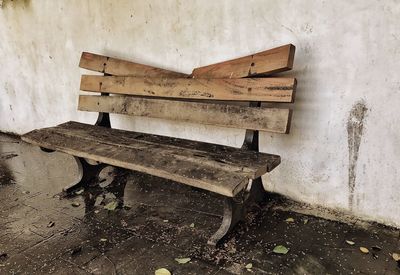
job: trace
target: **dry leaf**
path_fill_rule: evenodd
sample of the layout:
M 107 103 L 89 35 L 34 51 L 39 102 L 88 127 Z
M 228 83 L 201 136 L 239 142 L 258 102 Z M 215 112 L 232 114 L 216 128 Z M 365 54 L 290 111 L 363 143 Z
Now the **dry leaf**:
M 161 269 L 157 269 L 155 272 L 155 275 L 171 275 L 170 271 L 165 268 L 159 268 Z
M 246 265 L 245 268 L 247 269 L 251 269 L 253 267 L 252 263 L 250 263 Z
M 355 242 L 348 240 L 346 240 L 346 243 L 350 245 L 354 245 L 355 243 Z
M 365 254 L 368 254 L 369 252 L 369 250 L 368 249 L 364 247 L 360 247 L 360 251 Z
M 304 222 L 304 224 L 307 224 L 309 220 L 307 219 L 305 219 Z
M 165 223 L 168 223 L 170 221 L 166 219 L 162 221 Z
M 117 201 L 113 201 L 111 202 L 110 202 L 104 206 L 104 209 L 111 211 L 113 211 L 118 207 L 118 203 Z
M 84 191 L 84 189 L 82 189 L 80 190 L 75 192 L 76 195 L 81 195 Z
M 284 221 L 289 222 L 294 222 L 294 219 L 290 217 L 291 218 L 288 218 Z
M 195 226 L 194 222 L 193 224 L 192 222 L 190 225 L 191 228 L 194 228 Z
M 108 240 L 105 238 L 101 238 L 100 241 L 102 242 L 106 242 Z
M 400 261 L 400 254 L 398 253 L 393 253 L 392 255 L 393 259 L 397 262 Z
M 289 250 L 289 249 L 282 245 L 277 245 L 279 246 L 276 246 L 273 250 L 274 253 L 279 254 L 287 254 Z
M 176 261 L 180 264 L 185 264 L 191 261 L 191 258 L 175 258 L 175 262 Z

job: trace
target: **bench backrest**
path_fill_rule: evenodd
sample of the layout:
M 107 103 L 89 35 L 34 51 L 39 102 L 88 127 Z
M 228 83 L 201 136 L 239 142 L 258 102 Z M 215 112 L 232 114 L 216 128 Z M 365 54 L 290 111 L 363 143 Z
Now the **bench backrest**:
M 104 73 L 104 76 L 94 75 L 83 75 L 81 81 L 81 90 L 85 91 L 102 93 L 102 95 L 117 94 L 119 96 L 80 95 L 78 109 L 84 111 L 111 113 L 158 118 L 245 129 L 284 133 L 289 133 L 292 110 L 287 108 L 270 108 L 260 107 L 262 102 L 285 103 L 294 103 L 296 84 L 296 78 L 286 78 L 266 77 L 272 74 L 292 69 L 295 49 L 294 45 L 290 44 L 248 56 L 194 69 L 191 75 L 176 72 L 95 54 L 83 52 L 80 62 L 80 67 L 89 70 Z M 237 105 L 231 102 L 251 102 L 250 106 Z

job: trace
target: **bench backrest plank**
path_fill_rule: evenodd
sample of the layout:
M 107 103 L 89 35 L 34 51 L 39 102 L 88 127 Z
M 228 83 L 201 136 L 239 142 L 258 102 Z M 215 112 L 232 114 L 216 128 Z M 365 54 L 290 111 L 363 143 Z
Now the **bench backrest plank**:
M 291 70 L 293 66 L 294 55 L 295 51 L 295 46 L 291 44 L 282 46 L 255 54 L 236 59 L 197 68 L 193 70 L 192 75 L 195 78 L 239 78 L 258 75 L 259 76 L 264 76 L 284 71 Z
M 155 99 L 139 98 L 128 96 L 89 96 L 81 95 L 79 98 L 79 110 L 84 111 L 111 113 L 158 118 L 212 125 L 235 128 L 246 129 L 259 130 L 280 133 L 287 133 L 290 125 L 291 110 L 287 109 L 245 107 L 232 105 L 214 104 L 165 100 L 161 99 Z
M 158 68 L 133 62 L 123 60 L 95 54 L 86 52 L 83 52 L 80 61 L 79 66 L 82 68 L 111 75 L 123 76 L 154 77 L 188 77 L 188 75 L 186 74 Z
M 103 76 L 83 75 L 81 79 L 81 84 L 80 89 L 84 91 L 99 92 L 103 92 L 119 94 L 174 98 L 195 99 L 245 101 L 282 102 L 288 103 L 293 102 L 296 85 L 296 80 L 293 78 L 253 78 L 231 79 L 198 79 L 176 78 L 122 77 L 124 76 Z

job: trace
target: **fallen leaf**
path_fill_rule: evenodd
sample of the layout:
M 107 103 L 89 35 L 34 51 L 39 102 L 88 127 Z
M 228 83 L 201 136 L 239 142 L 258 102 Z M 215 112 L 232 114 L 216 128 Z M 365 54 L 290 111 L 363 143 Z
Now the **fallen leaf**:
M 165 268 L 159 268 L 161 269 L 157 269 L 155 272 L 155 275 L 171 275 L 170 271 Z
M 287 254 L 289 250 L 289 249 L 282 245 L 277 245 L 279 246 L 276 246 L 273 250 L 274 253 L 279 254 Z
M 55 224 L 56 223 L 52 221 L 51 220 L 47 226 L 49 228 L 53 227 Z
M 162 221 L 165 223 L 168 223 L 170 221 L 166 219 Z
M 246 265 L 245 268 L 247 269 L 251 269 L 253 267 L 252 263 L 250 263 Z
M 304 224 L 307 224 L 309 220 L 307 219 L 305 219 L 304 222 Z
M 99 210 L 95 210 L 94 213 L 97 214 L 101 211 Z
M 180 264 L 185 264 L 191 261 L 191 258 L 175 258 L 175 262 L 176 261 Z
M 105 238 L 101 238 L 100 241 L 102 242 L 106 242 L 108 240 Z
M 118 203 L 117 201 L 113 201 L 111 202 L 110 202 L 104 206 L 104 209 L 111 211 L 113 211 L 118 207 Z
M 393 252 L 392 257 L 396 262 L 399 262 L 400 260 L 400 254 L 396 253 L 394 253 Z
M 360 251 L 365 254 L 368 254 L 369 252 L 369 250 L 368 249 L 364 247 L 360 247 Z
M 193 224 L 192 222 L 190 225 L 191 228 L 194 228 L 195 226 L 194 222 Z
M 73 202 L 71 205 L 74 207 L 79 207 L 80 205 L 81 204 L 77 202 Z
M 84 189 L 82 189 L 80 190 L 75 192 L 76 195 L 81 195 L 84 191 Z
M 346 240 L 346 243 L 350 245 L 354 245 L 355 243 L 355 242 L 348 240 Z
M 294 222 L 294 219 L 290 217 L 291 218 L 288 218 L 284 221 L 289 222 Z

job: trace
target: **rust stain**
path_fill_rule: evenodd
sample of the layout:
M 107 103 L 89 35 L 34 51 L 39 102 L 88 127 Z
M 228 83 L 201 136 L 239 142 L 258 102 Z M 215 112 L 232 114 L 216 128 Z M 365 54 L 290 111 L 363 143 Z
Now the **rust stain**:
M 354 194 L 356 182 L 356 171 L 360 145 L 363 132 L 365 115 L 368 110 L 364 101 L 360 100 L 354 104 L 350 112 L 347 123 L 348 141 L 349 159 L 348 178 L 349 196 L 348 201 L 350 209 L 354 208 L 353 207 L 354 199 Z

